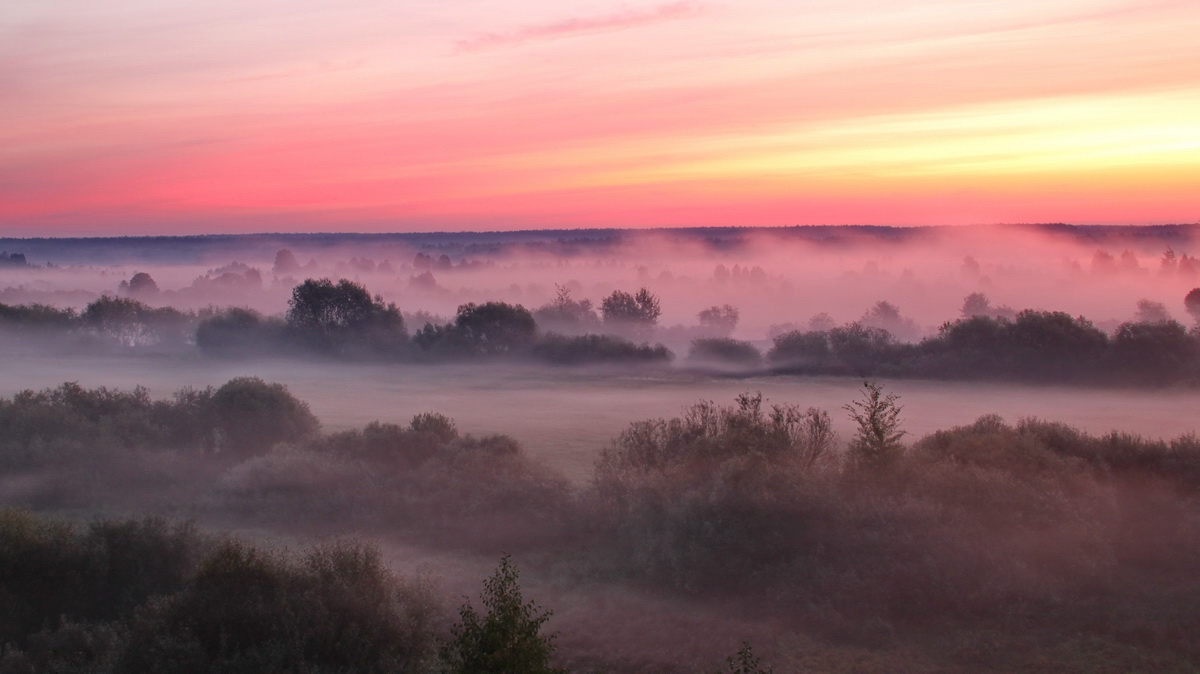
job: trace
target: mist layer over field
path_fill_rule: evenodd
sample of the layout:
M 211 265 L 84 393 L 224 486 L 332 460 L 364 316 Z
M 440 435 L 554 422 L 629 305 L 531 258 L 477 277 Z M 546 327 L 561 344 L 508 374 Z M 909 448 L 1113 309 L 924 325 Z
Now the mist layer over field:
M 1050 226 L 993 226 L 950 228 L 865 228 L 707 229 L 649 232 L 593 230 L 496 234 L 197 237 L 185 239 L 3 240 L 0 245 L 24 255 L 32 267 L 0 266 L 0 303 L 38 302 L 79 308 L 102 293 L 114 293 L 138 271 L 152 275 L 158 290 L 137 295 L 146 303 L 190 310 L 206 306 L 249 306 L 268 314 L 283 313 L 292 286 L 306 278 L 350 278 L 404 310 L 450 317 L 461 303 L 499 300 L 536 308 L 554 299 L 559 285 L 596 304 L 614 290 L 651 289 L 662 301 L 661 327 L 692 325 L 703 308 L 730 303 L 741 315 L 734 337 L 764 341 L 773 325 L 807 327 L 812 316 L 827 314 L 836 324 L 857 320 L 881 299 L 897 307 L 907 324 L 897 336 L 913 339 L 958 316 L 966 295 L 984 292 L 995 306 L 1062 311 L 1085 316 L 1105 328 L 1134 317 L 1139 299 L 1163 304 L 1169 318 L 1186 319 L 1181 298 L 1200 281 L 1200 266 L 1191 256 L 1200 253 L 1193 227 L 1119 228 Z
M 448 604 L 473 591 L 506 551 L 527 567 L 526 590 L 554 611 L 563 662 L 579 671 L 709 672 L 748 638 L 783 671 L 1128 671 L 1131 662 L 1162 671 L 1193 671 L 1200 653 L 1185 635 L 1198 628 L 1197 388 L 1200 347 L 1184 298 L 1200 281 L 1192 228 L 995 227 L 954 230 L 836 229 L 519 233 L 488 235 L 218 237 L 180 240 L 10 241 L 0 272 L 0 503 L 82 519 L 148 513 L 194 518 L 211 531 L 234 530 L 256 542 L 300 549 L 314 537 L 353 535 L 374 542 L 394 571 L 424 577 L 433 590 L 402 584 L 420 635 L 404 643 L 429 665 L 435 637 L 449 634 Z M 164 600 L 125 624 L 102 608 L 31 603 L 29 626 L 0 664 L 51 652 L 87 619 L 127 664 L 182 607 L 220 595 L 197 590 L 201 553 L 260 559 L 159 524 L 93 523 L 85 532 L 0 512 L 0 535 L 37 539 L 91 561 L 105 532 L 123 532 L 148 546 L 185 541 Z M 291 311 L 304 290 L 359 295 L 370 321 L 321 333 Z M 625 336 L 668 345 L 675 355 L 628 342 L 594 311 L 603 299 L 644 289 L 662 309 L 655 322 Z M 263 553 L 272 572 L 306 588 L 325 559 L 376 559 L 352 545 L 317 549 L 306 561 Z M 871 391 L 898 395 L 900 425 L 871 434 L 852 413 Z M 721 368 L 691 357 L 715 325 L 725 331 L 712 344 L 754 358 Z M 550 335 L 555 304 L 578 308 L 584 299 L 592 313 L 573 335 Z M 837 360 L 838 338 L 881 347 L 861 360 Z M 616 361 L 551 359 L 581 345 Z M 812 344 L 837 356 L 817 369 L 804 361 Z
M 670 417 L 699 400 L 726 401 L 741 393 L 758 391 L 771 400 L 835 409 L 855 395 L 863 380 L 855 378 L 770 376 L 730 378 L 681 373 L 627 374 L 499 365 L 423 366 L 350 363 L 307 363 L 290 360 L 216 362 L 201 358 L 104 356 L 48 357 L 29 355 L 6 364 L 0 395 L 55 386 L 64 381 L 76 381 L 87 387 L 147 387 L 152 395 L 163 398 L 181 387 L 217 386 L 236 376 L 255 376 L 282 383 L 310 405 L 326 430 L 337 431 L 360 427 L 371 421 L 399 421 L 425 411 L 443 412 L 474 433 L 503 433 L 520 439 L 530 454 L 577 479 L 585 479 L 599 451 L 632 420 L 650 417 Z M 1167 438 L 1198 431 L 1195 410 L 1200 394 L 1189 390 L 1139 391 L 1116 389 L 906 380 L 889 383 L 903 394 L 908 430 L 918 436 L 943 428 L 969 423 L 983 414 L 995 413 L 1013 422 L 1026 416 L 1057 420 L 1099 435 L 1116 429 L 1153 438 Z M 850 422 L 839 414 L 834 422 L 843 436 L 850 431 Z

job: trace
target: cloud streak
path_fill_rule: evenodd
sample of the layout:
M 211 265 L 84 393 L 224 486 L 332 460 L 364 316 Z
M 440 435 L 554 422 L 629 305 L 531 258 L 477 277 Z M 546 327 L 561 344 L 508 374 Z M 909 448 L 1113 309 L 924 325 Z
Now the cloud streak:
M 628 9 L 602 15 L 569 18 L 552 22 L 524 26 L 511 31 L 488 33 L 459 41 L 456 46 L 459 51 L 473 52 L 523 44 L 528 42 L 561 38 L 577 35 L 628 29 L 661 22 L 695 16 L 701 12 L 703 5 L 693 0 L 681 0 L 642 10 Z

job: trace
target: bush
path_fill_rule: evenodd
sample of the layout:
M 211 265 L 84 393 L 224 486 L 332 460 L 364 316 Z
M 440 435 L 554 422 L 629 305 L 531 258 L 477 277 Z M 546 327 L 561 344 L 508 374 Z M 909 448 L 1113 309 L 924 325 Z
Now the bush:
M 255 377 L 240 377 L 229 381 L 213 393 L 209 406 L 214 426 L 222 435 L 221 449 L 245 455 L 260 453 L 281 442 L 295 442 L 313 434 L 319 429 L 319 423 L 309 410 L 308 405 L 292 396 L 282 384 L 265 382 Z
M 284 343 L 284 325 L 277 319 L 268 319 L 252 309 L 235 307 L 219 311 L 201 321 L 196 331 L 196 342 L 199 349 L 209 355 L 230 356 L 243 356 L 267 353 L 280 348 Z
M 334 543 L 311 549 L 298 561 L 233 540 L 219 544 L 203 561 L 192 580 L 179 592 L 143 607 L 132 623 L 129 643 L 116 667 L 117 672 L 182 671 L 258 672 L 268 671 L 339 672 L 412 671 L 431 654 L 433 603 L 422 589 L 399 582 L 384 566 L 377 549 L 357 543 Z
M 558 365 L 661 363 L 666 364 L 673 358 L 673 354 L 663 345 L 638 344 L 618 336 L 591 334 L 570 337 L 548 332 L 534 346 L 532 352 L 534 357 Z
M 748 342 L 735 340 L 730 338 L 700 338 L 692 341 L 687 358 L 692 363 L 715 363 L 753 369 L 759 367 L 762 362 L 762 355 L 757 348 Z

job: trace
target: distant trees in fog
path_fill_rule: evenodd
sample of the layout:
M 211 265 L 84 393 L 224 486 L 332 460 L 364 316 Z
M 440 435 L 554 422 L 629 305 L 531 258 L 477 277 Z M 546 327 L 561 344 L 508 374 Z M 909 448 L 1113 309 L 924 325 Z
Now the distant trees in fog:
M 1111 337 L 1087 320 L 1061 312 L 1025 310 L 1011 318 L 982 312 L 943 324 L 937 334 L 916 343 L 899 342 L 888 331 L 855 323 L 823 331 L 793 331 L 777 335 L 767 357 L 775 367 L 788 371 L 839 374 L 965 378 L 974 377 L 1023 380 L 1157 384 L 1200 379 L 1200 337 L 1172 320 L 1123 323 Z
M 1200 327 L 1190 331 L 1172 319 L 1163 303 L 1140 299 L 1134 319 L 1107 333 L 1088 320 L 1061 312 L 1012 309 L 994 305 L 980 292 L 965 297 L 960 318 L 944 323 L 935 334 L 914 342 L 916 326 L 888 301 L 878 301 L 857 321 L 838 326 L 828 314 L 814 315 L 806 331 L 791 323 L 771 326 L 772 344 L 765 356 L 754 343 L 730 338 L 740 314 L 732 305 L 715 305 L 697 312 L 698 325 L 657 327 L 662 311 L 658 297 L 644 287 L 633 293 L 614 291 L 596 309 L 588 299 L 575 299 L 569 286 L 558 286 L 555 298 L 532 312 L 519 304 L 492 302 L 462 304 L 450 321 L 422 312 L 411 314 L 421 326 L 410 338 L 400 309 L 351 280 L 309 279 L 295 286 L 284 317 L 265 316 L 247 307 L 210 308 L 186 313 L 167 307 L 155 308 L 131 297 L 103 296 L 79 312 L 40 305 L 0 306 L 0 338 L 36 345 L 56 340 L 70 348 L 184 349 L 192 343 L 207 355 L 227 357 L 275 354 L 316 354 L 327 357 L 442 362 L 468 357 L 534 360 L 556 365 L 623 364 L 631 366 L 662 366 L 674 358 L 670 350 L 650 338 L 690 344 L 685 362 L 691 366 L 752 373 L 765 367 L 777 372 L 958 378 L 975 378 L 1153 385 L 1200 381 Z M 1185 307 L 1200 321 L 1200 287 L 1184 297 Z

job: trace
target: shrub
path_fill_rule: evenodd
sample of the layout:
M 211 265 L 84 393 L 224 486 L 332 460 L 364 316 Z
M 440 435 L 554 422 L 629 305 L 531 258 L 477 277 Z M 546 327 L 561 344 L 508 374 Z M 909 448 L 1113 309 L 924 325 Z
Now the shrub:
M 333 543 L 311 549 L 297 561 L 232 539 L 220 544 L 204 560 L 183 591 L 144 606 L 132 623 L 129 645 L 115 667 L 117 672 L 182 671 L 257 672 L 268 671 L 321 672 L 375 672 L 415 670 L 429 655 L 432 647 L 431 626 L 434 607 L 425 590 L 400 582 L 385 568 L 376 549 L 358 543 Z
M 229 381 L 214 392 L 209 405 L 214 425 L 223 435 L 222 449 L 241 454 L 261 453 L 277 443 L 299 441 L 318 431 L 319 424 L 306 403 L 293 397 L 282 384 L 265 382 L 255 377 L 240 377 Z
M 690 362 L 701 363 L 716 363 L 748 368 L 756 368 L 762 364 L 762 355 L 757 348 L 748 342 L 735 340 L 730 338 L 700 338 L 692 341 L 687 358 Z
M 570 337 L 548 332 L 535 344 L 532 351 L 534 357 L 559 365 L 611 364 L 624 363 L 668 363 L 674 355 L 662 344 L 650 345 L 646 343 L 638 344 L 618 336 L 591 334 Z

